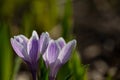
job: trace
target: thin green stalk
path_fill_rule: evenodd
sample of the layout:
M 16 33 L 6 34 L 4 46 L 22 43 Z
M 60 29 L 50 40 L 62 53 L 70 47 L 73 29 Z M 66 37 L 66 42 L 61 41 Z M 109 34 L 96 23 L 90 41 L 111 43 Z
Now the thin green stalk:
M 20 65 L 22 62 L 22 61 L 18 56 L 15 60 L 15 65 L 11 79 L 11 80 L 15 80 L 15 78 L 17 74 L 20 67 Z

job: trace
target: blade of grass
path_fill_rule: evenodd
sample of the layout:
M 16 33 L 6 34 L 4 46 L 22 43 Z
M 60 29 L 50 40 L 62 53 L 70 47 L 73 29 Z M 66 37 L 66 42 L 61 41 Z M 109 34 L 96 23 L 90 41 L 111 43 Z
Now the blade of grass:
M 15 61 L 14 65 L 15 64 L 13 72 L 10 80 L 14 80 L 17 74 L 20 67 L 20 65 L 22 62 L 22 60 L 18 57 L 16 57 Z
M 0 49 L 0 71 L 1 77 L 0 75 L 0 80 L 9 80 L 12 70 L 12 63 L 13 65 L 12 61 L 13 63 L 12 59 L 13 61 L 13 57 L 10 45 L 9 30 L 8 25 L 4 24 L 0 24 L 1 29 L 0 30 L 0 43 L 1 41 L 0 46 L 1 44 Z
M 72 27 L 71 29 L 72 23 L 72 5 L 71 0 L 66 0 L 65 6 L 64 15 L 62 22 L 62 29 L 63 31 L 62 36 L 66 39 L 70 38 L 69 37 L 69 32 L 70 34 Z
M 73 55 L 70 61 L 69 62 L 69 66 L 70 70 L 73 74 L 73 76 L 75 79 L 76 80 L 87 80 L 86 77 L 86 71 L 88 66 L 86 65 L 81 64 L 81 62 L 78 52 L 76 51 Z

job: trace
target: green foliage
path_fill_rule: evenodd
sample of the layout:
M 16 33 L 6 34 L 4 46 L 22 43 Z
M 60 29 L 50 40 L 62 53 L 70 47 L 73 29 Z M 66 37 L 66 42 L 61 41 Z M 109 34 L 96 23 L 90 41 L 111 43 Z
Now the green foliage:
M 62 36 L 66 39 L 67 39 L 71 36 L 68 35 L 71 33 L 72 27 L 71 29 L 72 23 L 72 6 L 71 8 L 72 5 L 71 0 L 66 0 L 65 6 L 63 19 L 62 22 L 62 30 L 63 28 Z
M 63 80 L 68 79 L 71 72 L 69 68 L 69 64 L 67 63 L 63 65 L 60 69 L 57 76 L 57 80 Z
M 48 71 L 44 62 L 41 56 L 39 64 L 39 72 L 40 70 L 38 77 L 40 78 L 37 80 L 48 80 Z
M 14 80 L 19 70 L 20 66 L 20 65 L 22 62 L 22 60 L 18 57 L 16 57 L 15 62 L 16 63 L 12 63 L 16 65 L 14 66 L 13 67 L 13 72 L 11 74 L 11 78 L 10 76 L 9 80 Z
M 72 56 L 71 60 L 69 62 L 69 66 L 72 73 L 72 80 L 86 80 L 86 71 L 88 66 L 83 65 L 80 61 L 81 61 L 80 58 L 79 53 L 76 51 Z
M 4 24 L 0 24 L 0 29 L 1 27 L 0 32 L 0 80 L 9 80 L 9 79 L 11 75 L 12 69 L 13 69 L 12 66 L 13 68 L 12 64 L 13 65 L 12 61 L 13 63 L 12 59 L 13 61 L 13 57 L 10 44 L 9 30 L 7 29 L 9 29 L 8 26 L 9 25 L 7 25 L 3 23 Z

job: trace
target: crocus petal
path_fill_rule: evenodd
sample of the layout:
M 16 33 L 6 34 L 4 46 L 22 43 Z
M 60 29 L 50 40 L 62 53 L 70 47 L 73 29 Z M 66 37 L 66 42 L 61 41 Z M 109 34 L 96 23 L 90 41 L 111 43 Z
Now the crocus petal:
M 33 31 L 32 35 L 29 41 L 28 42 L 27 47 L 27 51 L 29 55 L 32 60 L 32 62 L 36 62 L 37 61 L 38 49 L 39 46 L 38 43 L 39 38 L 37 32 L 35 31 Z
M 25 44 L 27 44 L 28 40 L 28 38 L 23 35 L 19 35 L 22 39 Z
M 52 77 L 56 77 L 57 74 L 59 70 L 62 65 L 59 60 L 56 60 L 56 61 L 53 66 L 50 70 L 50 76 Z
M 19 36 L 14 36 L 14 39 L 16 39 L 16 41 L 20 43 L 20 44 L 24 46 L 25 50 L 27 47 L 28 38 L 27 38 L 23 35 L 17 35 Z
M 69 43 L 65 45 L 60 53 L 58 57 L 58 61 L 59 59 L 62 64 L 63 64 L 67 62 L 71 55 L 72 51 L 74 48 L 76 44 L 76 40 L 71 40 L 73 41 L 67 42 Z
M 50 66 L 51 66 L 51 64 L 55 62 L 58 56 L 59 52 L 60 51 L 58 46 L 56 42 L 54 40 L 50 40 L 47 50 L 46 55 L 48 57 L 46 57 L 49 62 Z
M 60 47 L 62 49 L 66 44 L 65 40 L 61 37 L 60 38 L 56 40 L 56 41 Z
M 24 58 L 23 53 L 25 53 L 24 47 L 14 39 L 12 37 L 11 40 L 10 40 L 13 48 L 16 53 L 19 57 Z
M 49 34 L 50 33 L 45 32 L 47 33 L 42 33 L 40 37 L 39 43 L 40 47 L 39 45 L 40 53 L 43 54 L 44 53 L 48 45 L 50 39 Z
M 14 40 L 18 41 L 16 42 L 20 44 L 21 44 L 22 48 L 23 46 L 24 52 L 21 54 L 24 56 L 24 60 L 29 61 L 30 61 L 30 58 L 27 52 L 27 47 L 28 39 L 23 35 L 17 35 L 19 36 L 14 36 Z

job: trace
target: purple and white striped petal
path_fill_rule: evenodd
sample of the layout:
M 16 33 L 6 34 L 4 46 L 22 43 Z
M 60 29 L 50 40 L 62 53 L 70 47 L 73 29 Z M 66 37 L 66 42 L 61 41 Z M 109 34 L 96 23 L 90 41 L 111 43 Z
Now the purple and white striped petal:
M 50 33 L 45 32 L 47 33 L 42 33 L 40 37 L 39 43 L 40 47 L 39 45 L 40 53 L 41 54 L 43 54 L 45 52 L 48 45 L 50 39 L 49 34 Z
M 66 44 L 65 40 L 61 37 L 55 41 L 58 43 L 58 44 L 61 50 Z
M 11 40 L 10 40 L 13 48 L 16 53 L 19 57 L 24 58 L 23 52 L 24 53 L 25 53 L 25 49 L 20 43 L 16 41 L 16 39 L 11 38 Z
M 55 63 L 56 60 L 60 51 L 60 50 L 57 44 L 54 40 L 50 40 L 48 47 L 46 51 L 46 57 L 49 62 L 50 68 L 51 66 L 51 64 Z
M 23 41 L 23 42 L 27 47 L 28 39 L 28 38 L 23 35 L 19 35 L 19 36 Z
M 27 49 L 28 55 L 29 55 L 32 61 L 32 62 L 36 62 L 37 61 L 38 51 L 39 46 L 38 43 L 39 39 L 38 35 L 36 31 L 33 31 L 32 35 L 29 41 L 28 40 Z
M 63 48 L 61 52 L 59 54 L 58 59 L 61 63 L 62 64 L 66 63 L 70 57 L 72 52 L 72 51 L 76 45 L 76 40 L 71 40 L 73 41 L 68 42 Z
M 57 61 L 53 64 L 53 66 L 50 70 L 50 76 L 52 77 L 56 77 L 57 74 L 59 70 L 62 65 L 59 60 L 55 60 Z
M 24 46 L 24 48 L 27 48 L 28 38 L 27 38 L 23 35 L 17 35 L 19 36 L 14 36 L 14 39 L 16 39 L 16 41 L 20 43 L 20 44 Z

